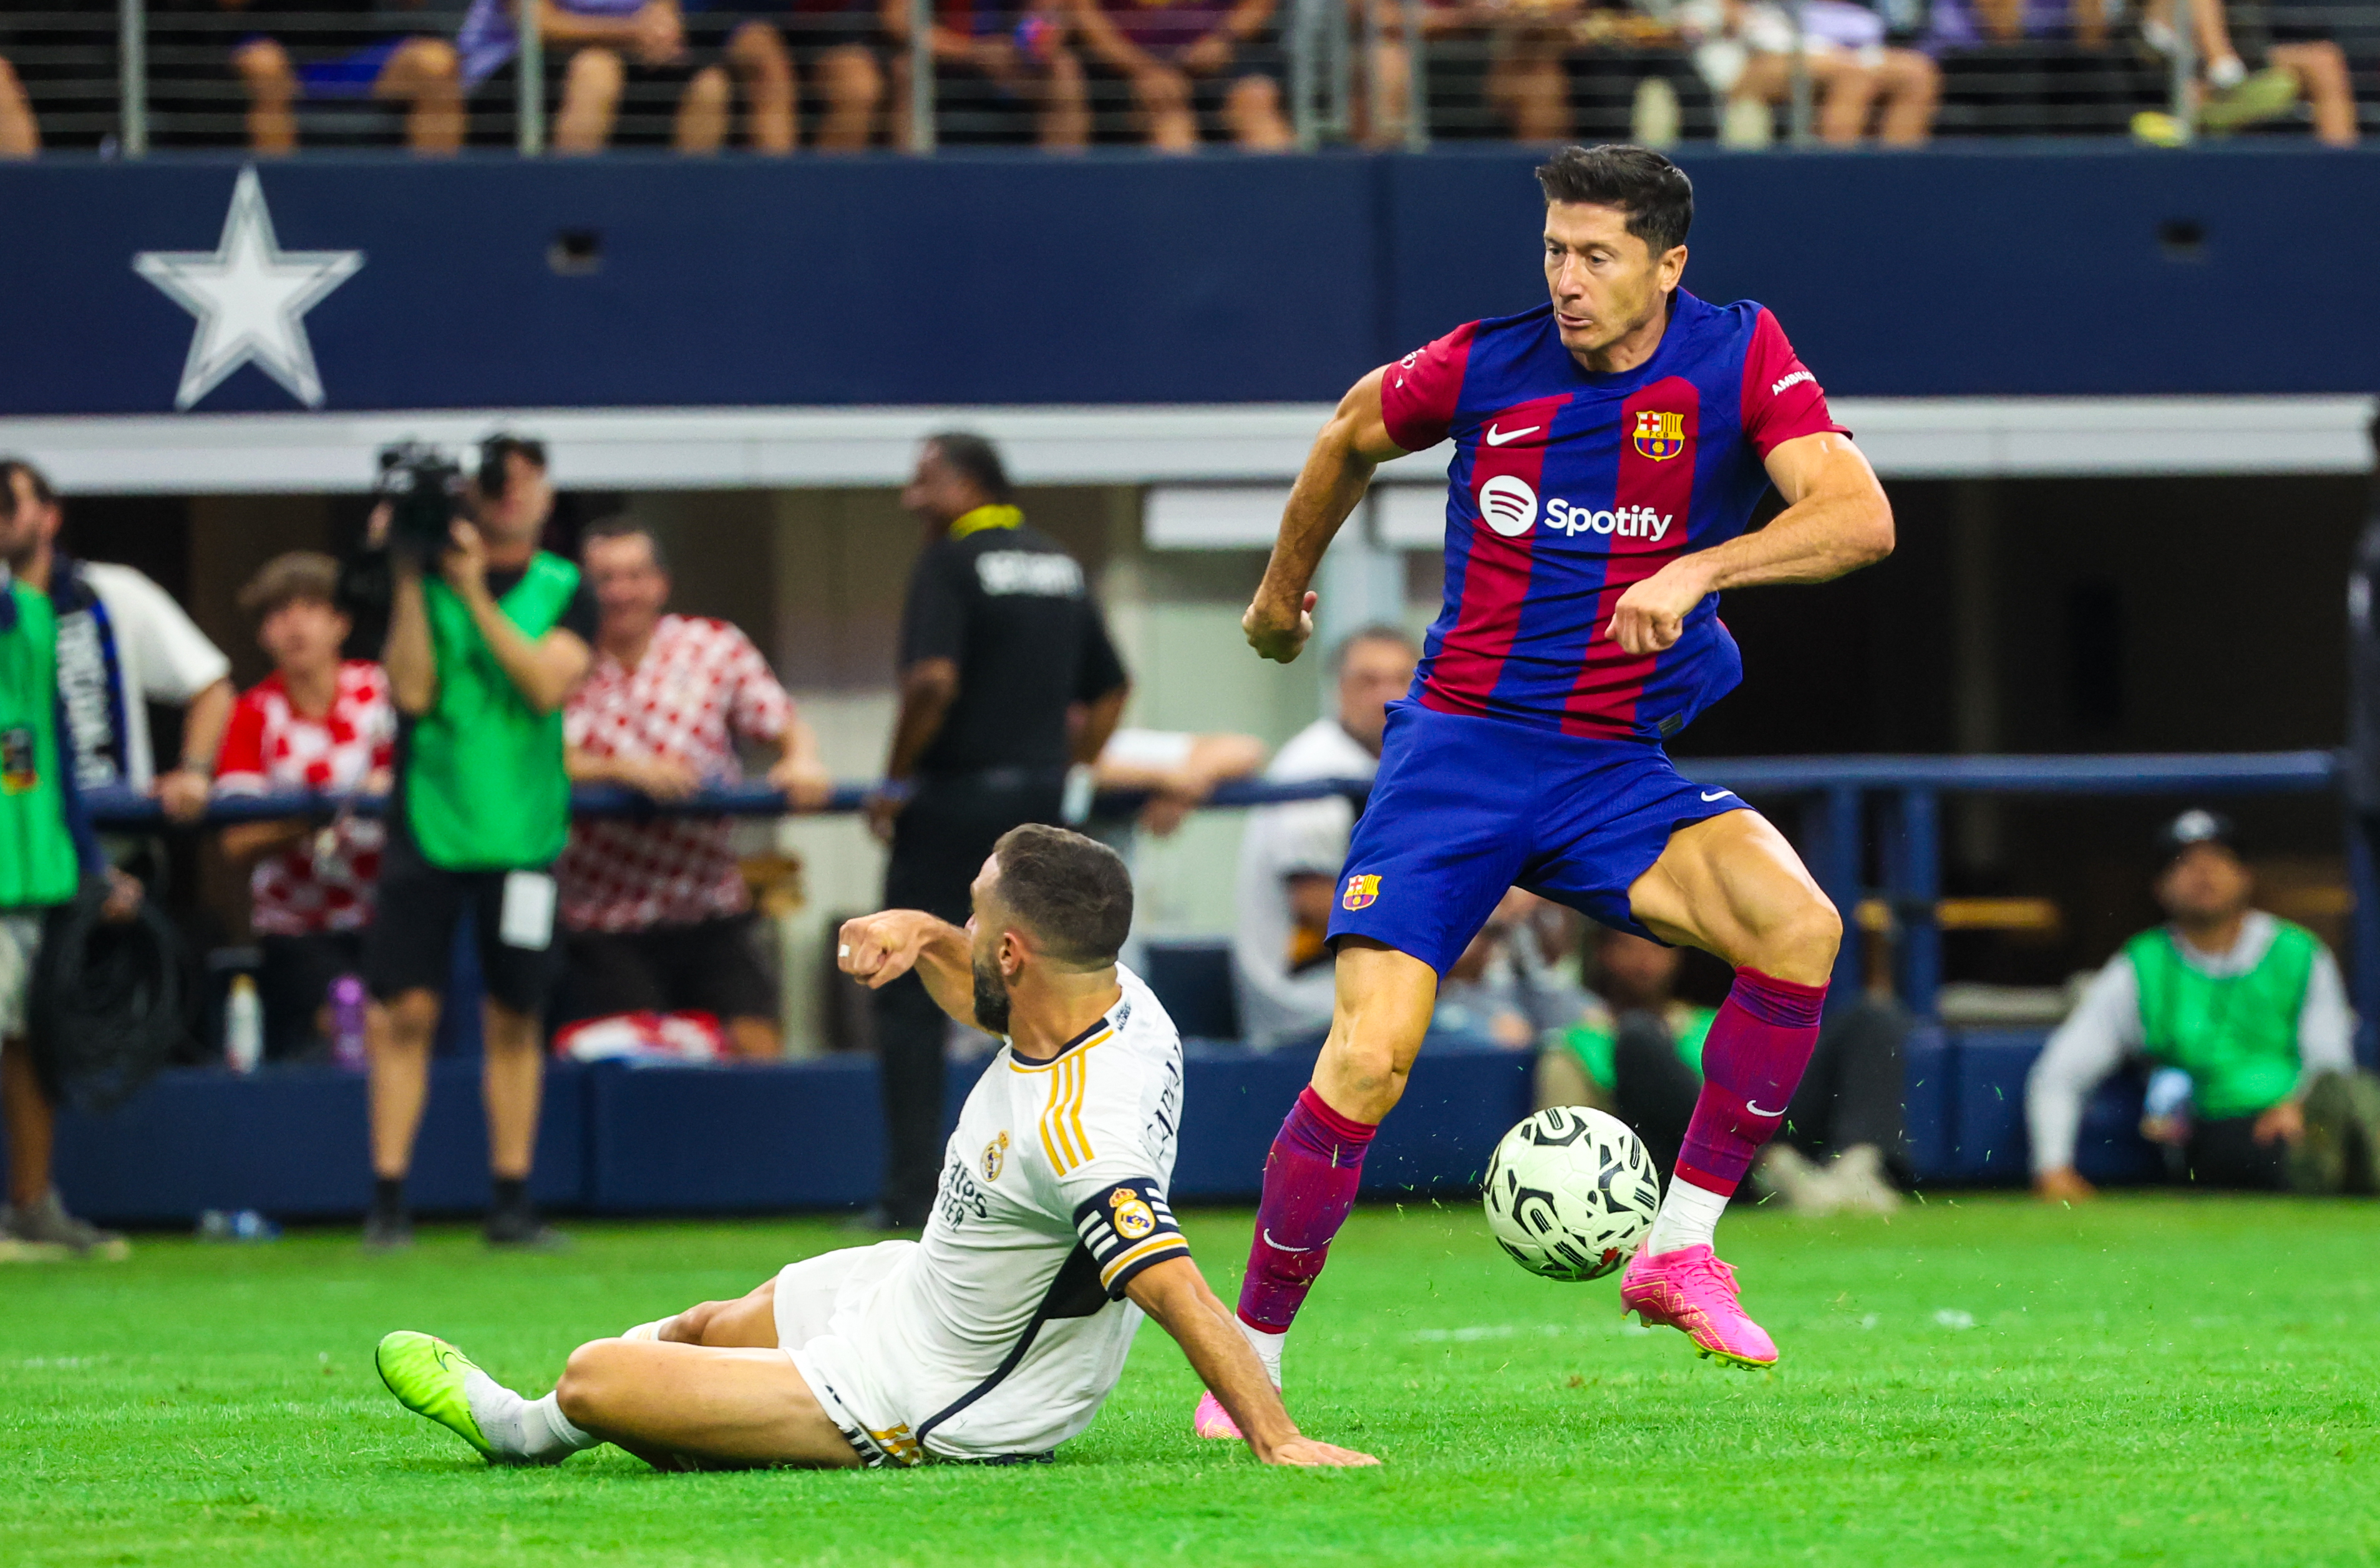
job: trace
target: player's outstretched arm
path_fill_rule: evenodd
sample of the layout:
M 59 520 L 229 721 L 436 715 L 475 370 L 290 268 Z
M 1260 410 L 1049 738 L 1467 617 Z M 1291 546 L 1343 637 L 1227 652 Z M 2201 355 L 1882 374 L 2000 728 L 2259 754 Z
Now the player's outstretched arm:
M 1364 495 L 1378 464 L 1405 454 L 1389 437 L 1382 399 L 1383 368 L 1366 376 L 1349 390 L 1317 439 L 1294 485 L 1263 579 L 1242 621 L 1248 642 L 1263 657 L 1285 663 L 1294 660 L 1312 633 L 1316 595 L 1306 591 L 1327 547 Z
M 1614 609 L 1609 634 L 1632 655 L 1660 652 L 1678 641 L 1684 617 L 1709 593 L 1759 585 L 1825 582 L 1886 558 L 1895 546 L 1894 525 L 1889 502 L 1866 459 L 1846 435 L 1826 431 L 1781 442 L 1769 452 L 1766 467 L 1789 506 L 1765 527 L 1711 549 L 1681 557 L 1626 591 Z
M 876 990 L 915 970 L 937 1004 L 951 1017 L 971 1028 L 981 1028 L 975 1012 L 970 944 L 965 930 L 923 911 L 896 910 L 855 918 L 843 923 L 838 935 L 838 968 Z
M 1266 1464 L 1305 1466 L 1351 1466 L 1378 1465 L 1373 1456 L 1306 1438 L 1299 1432 L 1248 1343 L 1188 1256 L 1178 1256 L 1145 1268 L 1124 1286 L 1127 1297 L 1174 1338 L 1203 1381 L 1236 1421 L 1257 1457 Z

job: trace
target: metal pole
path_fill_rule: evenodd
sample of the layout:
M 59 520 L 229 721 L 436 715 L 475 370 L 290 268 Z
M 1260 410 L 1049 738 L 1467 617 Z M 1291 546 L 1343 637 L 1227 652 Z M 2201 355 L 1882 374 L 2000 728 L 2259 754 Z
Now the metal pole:
M 1893 902 L 1902 931 L 1900 953 L 1902 1003 L 1917 1019 L 1930 1021 L 1937 1016 L 1941 970 L 1941 935 L 1936 908 L 1939 898 L 1940 855 L 1938 797 L 1933 790 L 1912 789 L 1902 791 L 1899 802 L 1899 867 Z
M 1352 130 L 1353 98 L 1353 65 L 1350 20 L 1347 10 L 1348 0 L 1325 0 L 1321 12 L 1328 57 L 1330 68 L 1327 83 L 1330 99 L 1329 132 L 1333 140 L 1345 141 Z
M 2170 113 L 2176 124 L 2178 139 L 2183 141 L 2194 139 L 2193 88 L 2196 67 L 2195 0 L 2172 0 L 2173 37 L 2170 78 Z
M 910 71 L 909 151 L 921 155 L 933 153 L 936 147 L 935 102 L 936 94 L 931 34 L 934 15 L 931 0 L 911 0 L 909 7 L 910 33 L 908 55 Z
M 1423 33 L 1424 0 L 1402 0 L 1407 63 L 1407 115 L 1404 143 L 1409 151 L 1426 151 L 1430 142 L 1426 46 Z
M 2368 1068 L 2380 1061 L 2380 1049 L 2375 1049 L 2375 1020 L 2380 1020 L 2380 874 L 2376 874 L 2369 822 L 2350 804 L 2345 812 L 2345 840 L 2348 874 L 2352 900 L 2350 930 L 2350 991 L 2358 1021 L 2355 1043 L 2357 1060 Z
M 1788 9 L 1791 25 L 1792 51 L 1791 65 L 1791 99 L 1789 117 L 1789 138 L 1792 145 L 1804 148 L 1813 141 L 1814 96 L 1806 53 L 1806 37 L 1803 0 L 1793 0 Z
M 149 130 L 146 94 L 147 70 L 145 45 L 145 0 L 121 0 L 119 10 L 120 103 L 119 110 L 119 134 L 123 156 L 134 158 L 144 156 L 149 149 Z
M 1292 111 L 1295 139 L 1300 150 L 1310 151 L 1317 145 L 1318 134 L 1316 109 L 1317 63 L 1314 59 L 1317 0 L 1292 0 L 1289 29 Z
M 517 0 L 516 18 L 519 54 L 516 78 L 516 146 L 522 157 L 539 157 L 545 151 L 544 102 L 544 62 L 540 11 L 542 0 Z
M 1381 142 L 1388 121 L 1388 95 L 1379 67 L 1382 52 L 1384 30 L 1380 24 L 1380 6 L 1384 0 L 1353 0 L 1362 10 L 1362 72 L 1366 89 L 1366 124 L 1367 139 L 1376 145 Z

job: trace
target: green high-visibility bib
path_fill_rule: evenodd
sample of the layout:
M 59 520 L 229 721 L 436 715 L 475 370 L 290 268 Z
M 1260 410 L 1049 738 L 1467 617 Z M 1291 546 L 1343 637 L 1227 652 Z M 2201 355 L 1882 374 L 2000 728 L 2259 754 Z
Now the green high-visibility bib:
M 48 597 L 12 579 L 4 587 L 15 609 L 16 629 L 0 633 L 0 910 L 30 910 L 67 903 L 74 898 L 79 882 L 79 863 L 65 815 L 56 719 L 55 619 Z
M 407 825 L 429 862 L 449 870 L 509 870 L 544 867 L 558 856 L 568 836 L 569 804 L 562 713 L 537 714 L 499 665 L 461 597 L 433 577 L 422 583 L 438 677 L 435 701 L 409 731 L 403 789 Z M 534 555 L 520 582 L 497 601 L 503 615 L 533 642 L 552 630 L 569 605 L 579 582 L 578 569 L 552 554 Z
M 2255 1115 L 2291 1096 L 2302 1070 L 2298 1024 L 2321 941 L 2304 927 L 2281 920 L 2272 943 L 2253 969 L 2235 976 L 2211 976 L 2186 961 L 2171 931 L 2162 927 L 2133 937 L 2124 949 L 2136 972 L 2146 1053 L 2159 1062 L 2189 1072 L 2197 1114 L 2211 1120 Z

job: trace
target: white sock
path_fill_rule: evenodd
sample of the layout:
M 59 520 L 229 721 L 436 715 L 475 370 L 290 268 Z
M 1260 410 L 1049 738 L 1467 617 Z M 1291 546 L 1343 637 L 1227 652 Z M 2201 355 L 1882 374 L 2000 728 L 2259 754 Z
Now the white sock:
M 1728 1205 L 1729 1199 L 1674 1175 L 1652 1225 L 1647 1249 L 1650 1254 L 1662 1254 L 1688 1248 L 1712 1245 L 1716 1224 Z
M 664 1319 L 635 1326 L 623 1333 L 620 1337 L 625 1341 L 650 1342 L 659 1341 L 660 1330 L 674 1319 Z
M 1233 1321 L 1240 1327 L 1277 1391 L 1282 1387 L 1281 1360 L 1287 1334 L 1286 1331 L 1276 1333 L 1256 1328 L 1235 1315 Z
M 472 1417 L 498 1454 L 509 1458 L 546 1464 L 594 1446 L 600 1441 L 567 1420 L 551 1393 L 537 1401 L 528 1401 L 476 1369 L 466 1374 L 465 1393 Z

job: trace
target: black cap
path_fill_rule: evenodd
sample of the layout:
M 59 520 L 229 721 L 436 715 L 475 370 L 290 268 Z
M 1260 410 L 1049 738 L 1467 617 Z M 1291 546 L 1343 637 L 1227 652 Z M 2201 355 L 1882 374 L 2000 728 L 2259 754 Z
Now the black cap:
M 2160 866 L 2168 865 L 2187 850 L 2200 844 L 2215 843 L 2237 853 L 2239 849 L 2234 824 L 2226 814 L 2196 807 L 2184 811 L 2161 827 L 2156 838 Z

